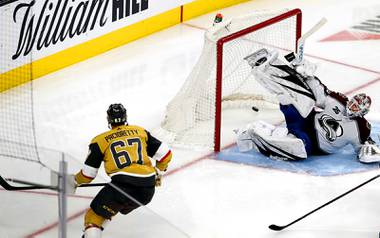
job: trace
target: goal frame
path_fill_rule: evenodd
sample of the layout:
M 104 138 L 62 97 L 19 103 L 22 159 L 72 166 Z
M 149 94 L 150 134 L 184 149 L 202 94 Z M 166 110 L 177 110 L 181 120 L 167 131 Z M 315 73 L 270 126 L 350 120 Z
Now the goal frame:
M 223 37 L 219 39 L 216 43 L 217 48 L 216 59 L 216 88 L 215 113 L 214 136 L 214 151 L 219 152 L 221 148 L 221 125 L 222 101 L 222 97 L 223 59 L 223 48 L 224 44 L 238 38 L 250 33 L 266 27 L 291 17 L 296 17 L 296 39 L 295 52 L 297 49 L 297 44 L 298 40 L 301 36 L 302 30 L 302 11 L 297 8 L 262 22 Z

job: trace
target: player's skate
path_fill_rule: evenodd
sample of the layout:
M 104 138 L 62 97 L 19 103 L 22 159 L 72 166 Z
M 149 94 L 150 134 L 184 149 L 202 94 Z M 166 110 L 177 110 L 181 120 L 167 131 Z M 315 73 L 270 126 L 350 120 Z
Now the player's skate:
M 84 233 L 81 238 L 100 238 L 102 237 L 102 233 L 104 229 L 104 227 L 108 225 L 110 221 L 111 220 L 107 219 L 103 222 L 102 227 L 93 226 L 87 227 L 84 231 Z
M 91 228 L 87 228 L 82 236 L 82 238 L 101 238 L 102 236 L 102 230 L 100 228 L 96 227 L 89 227 Z

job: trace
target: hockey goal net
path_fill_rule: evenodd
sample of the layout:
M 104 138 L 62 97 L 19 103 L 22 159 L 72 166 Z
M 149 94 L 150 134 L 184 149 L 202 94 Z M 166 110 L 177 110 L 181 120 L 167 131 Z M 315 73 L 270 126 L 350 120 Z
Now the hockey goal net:
M 263 47 L 286 52 L 295 51 L 297 44 L 297 40 L 301 35 L 301 13 L 299 9 L 272 12 L 258 11 L 253 14 L 221 22 L 206 31 L 204 39 L 204 46 L 200 58 L 180 90 L 167 106 L 165 118 L 161 125 L 165 135 L 165 139 L 175 145 L 183 145 L 193 147 L 207 147 L 212 150 L 219 151 L 221 146 L 222 112 L 231 108 L 246 108 L 251 111 L 252 106 L 260 109 L 278 106 L 276 100 L 257 83 L 251 74 L 251 67 L 245 62 L 244 57 Z M 234 116 L 238 118 L 239 114 Z

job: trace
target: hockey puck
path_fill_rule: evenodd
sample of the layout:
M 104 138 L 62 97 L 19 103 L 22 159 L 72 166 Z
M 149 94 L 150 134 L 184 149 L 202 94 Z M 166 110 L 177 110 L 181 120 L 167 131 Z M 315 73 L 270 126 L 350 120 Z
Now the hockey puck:
M 252 108 L 251 109 L 256 112 L 258 112 L 260 110 L 256 107 L 252 106 Z

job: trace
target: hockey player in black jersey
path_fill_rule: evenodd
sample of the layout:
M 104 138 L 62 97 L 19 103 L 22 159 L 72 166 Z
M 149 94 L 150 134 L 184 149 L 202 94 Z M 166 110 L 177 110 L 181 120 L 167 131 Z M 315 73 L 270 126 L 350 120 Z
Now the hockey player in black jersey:
M 371 125 L 364 117 L 368 112 L 371 104 L 371 98 L 363 93 L 353 96 L 350 100 L 344 95 L 330 90 L 314 75 L 315 65 L 305 60 L 297 65 L 291 54 L 285 56 L 289 63 L 284 60 L 280 60 L 278 52 L 261 49 L 245 58 L 251 67 L 255 79 L 270 92 L 276 95 L 286 122 L 286 127 L 277 127 L 262 121 L 256 121 L 239 130 L 237 142 L 240 151 L 246 151 L 253 148 L 265 155 L 273 158 L 285 160 L 301 160 L 310 155 L 331 154 L 351 143 L 357 153 L 359 161 L 365 163 L 380 162 L 380 149 L 370 137 Z

